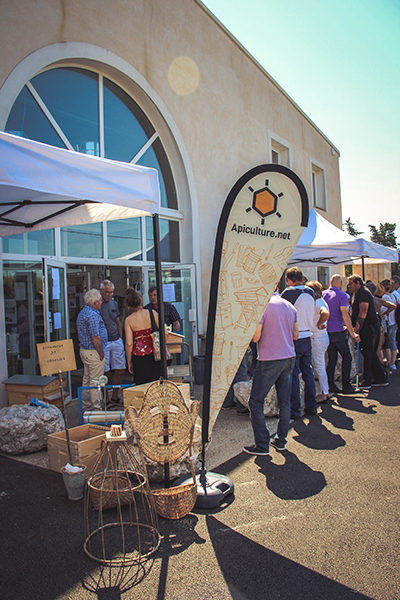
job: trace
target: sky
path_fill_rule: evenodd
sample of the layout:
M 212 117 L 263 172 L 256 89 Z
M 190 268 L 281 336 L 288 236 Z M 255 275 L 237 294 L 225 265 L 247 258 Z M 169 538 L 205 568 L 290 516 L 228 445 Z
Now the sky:
M 400 0 L 249 0 L 202 0 L 209 9 L 278 83 L 318 127 L 340 152 L 340 171 L 343 221 L 348 218 L 369 240 L 370 232 L 369 225 L 400 222 Z M 395 232 L 400 244 L 400 225 Z

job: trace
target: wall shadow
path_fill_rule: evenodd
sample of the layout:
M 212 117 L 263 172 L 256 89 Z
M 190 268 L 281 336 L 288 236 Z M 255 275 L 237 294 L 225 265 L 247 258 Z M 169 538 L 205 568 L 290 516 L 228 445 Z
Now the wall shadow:
M 371 600 L 370 598 L 307 568 L 270 550 L 228 527 L 213 516 L 208 516 L 206 520 L 211 541 L 222 573 L 229 588 L 237 590 L 248 600 L 322 600 Z

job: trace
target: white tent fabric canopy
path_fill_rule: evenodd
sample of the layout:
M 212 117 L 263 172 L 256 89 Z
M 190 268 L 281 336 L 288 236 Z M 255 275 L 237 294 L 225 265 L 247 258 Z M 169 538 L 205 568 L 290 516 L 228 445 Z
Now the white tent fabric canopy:
M 100 158 L 50 146 L 6 133 L 0 132 L 0 236 L 64 226 L 134 217 L 146 214 L 158 214 L 160 210 L 160 194 L 158 172 L 154 169 Z
M 309 221 L 295 249 L 289 262 L 289 266 L 297 265 L 308 266 L 327 266 L 353 263 L 362 259 L 371 263 L 384 262 L 398 262 L 398 253 L 396 249 L 383 246 L 361 238 L 355 238 L 333 225 L 319 214 L 314 208 L 309 211 Z

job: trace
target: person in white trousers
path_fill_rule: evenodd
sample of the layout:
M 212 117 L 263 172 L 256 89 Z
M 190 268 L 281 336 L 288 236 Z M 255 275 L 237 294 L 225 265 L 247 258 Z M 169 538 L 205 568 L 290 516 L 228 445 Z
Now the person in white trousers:
M 329 396 L 329 387 L 327 374 L 325 366 L 325 353 L 329 344 L 329 338 L 326 327 L 326 322 L 330 315 L 327 303 L 323 300 L 322 295 L 323 288 L 320 282 L 316 281 L 311 281 L 306 283 L 307 286 L 314 290 L 316 299 L 313 320 L 313 326 L 311 330 L 312 358 L 312 364 L 314 372 L 317 376 L 320 387 L 320 392 L 316 397 L 317 403 L 325 402 Z

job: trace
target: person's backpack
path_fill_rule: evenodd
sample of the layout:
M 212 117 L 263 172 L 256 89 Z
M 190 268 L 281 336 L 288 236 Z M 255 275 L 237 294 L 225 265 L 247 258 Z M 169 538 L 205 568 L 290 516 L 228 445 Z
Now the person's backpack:
M 396 294 L 392 294 L 395 296 L 396 300 L 395 318 L 398 328 L 400 328 L 400 303 L 398 298 Z

